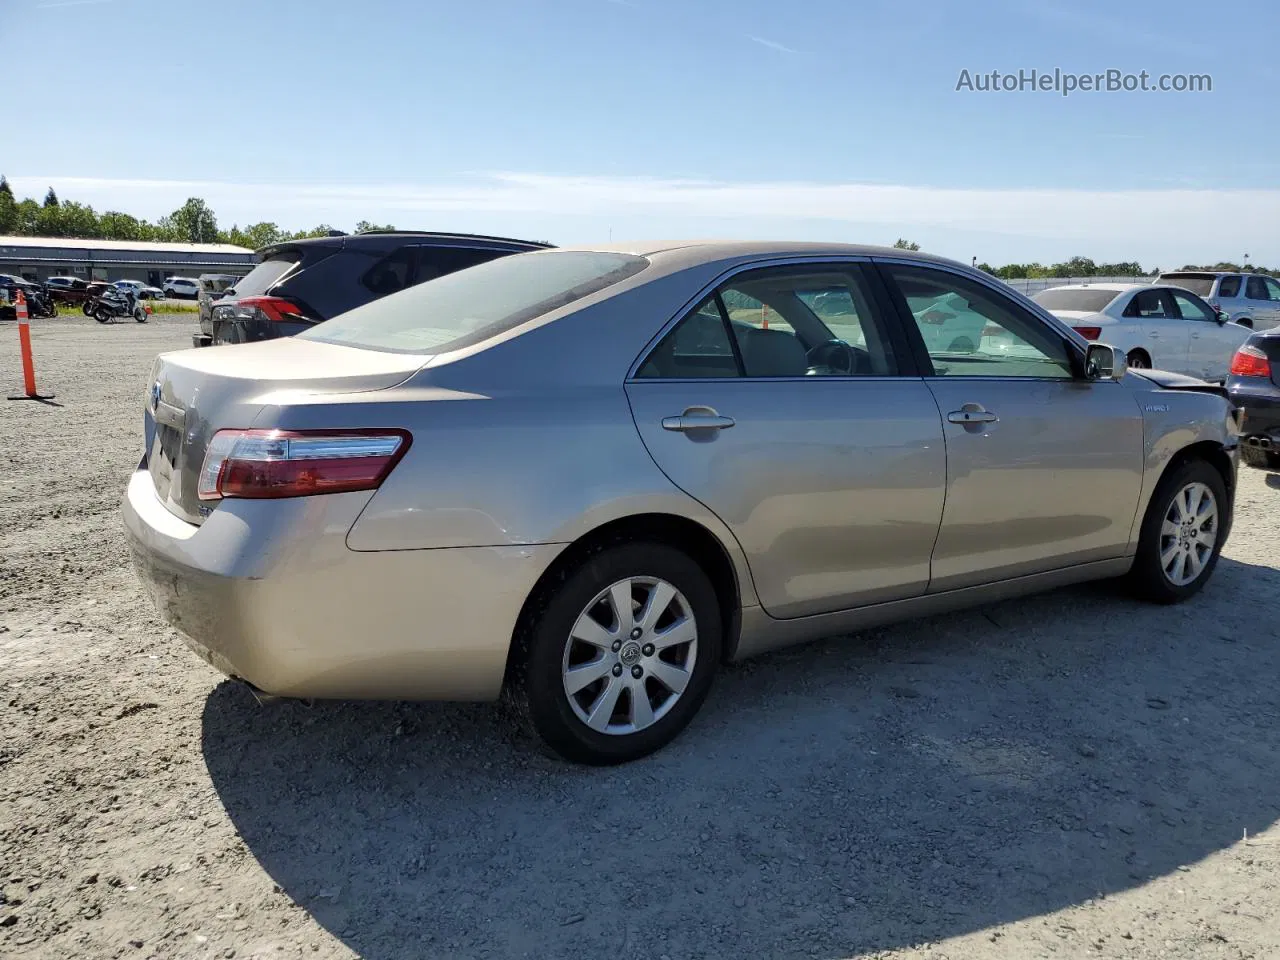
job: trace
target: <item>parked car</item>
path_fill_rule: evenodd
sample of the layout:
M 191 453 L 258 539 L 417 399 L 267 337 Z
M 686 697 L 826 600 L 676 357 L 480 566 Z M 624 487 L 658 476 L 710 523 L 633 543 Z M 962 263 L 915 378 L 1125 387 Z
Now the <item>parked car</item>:
M 163 281 L 162 289 L 165 296 L 181 299 L 196 299 L 199 294 L 199 284 L 196 279 L 179 277 L 170 277 Z
M 203 274 L 198 278 L 200 289 L 198 298 L 199 304 L 198 314 L 201 331 L 212 330 L 211 310 L 213 302 L 234 294 L 234 284 L 242 278 L 238 275 L 222 274 Z
M 1250 336 L 1250 329 L 1229 321 L 1193 292 L 1176 286 L 1102 283 L 1053 287 L 1035 294 L 1034 300 L 1089 340 L 1101 340 L 1124 351 L 1129 366 L 1141 369 L 1154 367 L 1217 382 L 1225 381 L 1233 353 Z
M 686 244 L 535 252 L 491 261 L 366 304 L 295 336 L 224 351 L 186 350 L 157 358 L 144 414 L 146 455 L 128 485 L 123 518 L 138 570 L 161 612 L 209 663 L 264 694 L 292 697 L 489 700 L 505 690 L 520 718 L 564 757 L 597 764 L 632 760 L 669 742 L 696 714 L 720 664 L 801 641 L 1094 578 L 1123 577 L 1139 596 L 1164 604 L 1187 600 L 1209 580 L 1231 525 L 1237 455 L 1233 413 L 1223 388 L 1162 371 L 1127 372 L 1117 350 L 1085 339 L 1033 303 L 979 270 L 920 253 L 829 244 Z M 1019 354 L 931 348 L 907 303 L 956 298 L 1026 346 Z M 836 336 L 804 299 L 842 286 L 864 346 Z
M 53 298 L 56 303 L 82 304 L 87 294 L 89 282 L 79 277 L 49 277 L 44 283 L 45 288 Z
M 1241 455 L 1245 463 L 1258 468 L 1280 471 L 1280 329 L 1271 329 L 1251 336 L 1234 356 L 1227 385 L 1231 399 L 1241 410 L 1240 431 L 1242 438 Z
M 55 317 L 57 313 L 56 305 L 49 294 L 41 284 L 14 275 L 0 274 L 0 321 L 12 321 L 17 319 L 16 299 L 18 291 L 22 292 L 27 304 L 29 319 L 42 319 Z
M 374 231 L 353 235 L 341 235 L 288 242 L 258 250 L 259 264 L 234 286 L 235 295 L 212 303 L 208 321 L 201 315 L 201 333 L 193 339 L 196 345 L 244 343 L 298 334 L 336 315 L 415 284 L 505 255 L 549 248 L 549 244 L 473 235 L 398 231 Z
M 141 281 L 129 279 L 121 279 L 114 282 L 114 286 L 132 291 L 136 299 L 154 300 L 164 296 L 164 292 L 159 288 L 146 284 Z
M 1176 285 L 1190 290 L 1203 298 L 1212 306 L 1225 312 L 1231 321 L 1258 330 L 1270 329 L 1280 324 L 1280 282 L 1261 274 L 1193 271 L 1175 271 L 1159 275 L 1157 282 Z

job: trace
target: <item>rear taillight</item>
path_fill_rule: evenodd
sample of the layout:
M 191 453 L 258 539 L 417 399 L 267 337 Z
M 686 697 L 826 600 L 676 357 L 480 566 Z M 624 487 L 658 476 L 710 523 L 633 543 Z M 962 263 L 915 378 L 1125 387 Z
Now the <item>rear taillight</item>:
M 400 430 L 295 431 L 251 429 L 218 431 L 209 443 L 198 481 L 198 496 L 202 501 L 229 498 L 285 498 L 377 489 L 411 445 L 411 434 Z
M 252 296 L 243 298 L 231 304 L 220 304 L 213 307 L 214 314 L 219 319 L 226 320 L 230 319 L 249 320 L 261 318 L 271 322 L 305 322 L 309 319 L 296 304 L 284 298 L 267 296 Z
M 1100 326 L 1076 326 L 1072 328 L 1087 340 L 1091 341 L 1095 341 L 1099 339 L 1102 331 Z
M 1270 362 L 1265 352 L 1260 348 L 1246 344 L 1238 349 L 1233 357 L 1230 368 L 1230 374 L 1234 376 L 1267 378 L 1271 377 Z

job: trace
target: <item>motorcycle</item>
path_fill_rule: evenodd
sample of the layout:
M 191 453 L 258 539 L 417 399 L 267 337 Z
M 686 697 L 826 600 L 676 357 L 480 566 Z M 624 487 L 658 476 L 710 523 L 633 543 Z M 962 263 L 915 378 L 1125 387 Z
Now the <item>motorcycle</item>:
M 31 288 L 24 291 L 28 306 L 29 316 L 33 319 L 42 319 L 53 318 L 58 315 L 56 305 L 51 295 L 46 291 Z
M 93 302 L 91 314 L 100 324 L 131 317 L 138 323 L 147 323 L 147 313 L 143 306 L 138 303 L 132 291 L 109 287 Z

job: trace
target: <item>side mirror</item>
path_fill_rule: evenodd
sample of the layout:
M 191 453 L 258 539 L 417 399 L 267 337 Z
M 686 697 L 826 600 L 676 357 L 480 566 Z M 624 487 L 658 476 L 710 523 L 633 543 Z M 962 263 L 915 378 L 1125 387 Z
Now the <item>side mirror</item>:
M 1220 309 L 1216 311 L 1216 319 L 1220 326 L 1229 322 L 1229 317 L 1226 311 Z
M 1108 344 L 1094 342 L 1088 345 L 1085 362 L 1085 377 L 1092 381 L 1118 381 L 1122 379 L 1127 368 L 1127 355 Z

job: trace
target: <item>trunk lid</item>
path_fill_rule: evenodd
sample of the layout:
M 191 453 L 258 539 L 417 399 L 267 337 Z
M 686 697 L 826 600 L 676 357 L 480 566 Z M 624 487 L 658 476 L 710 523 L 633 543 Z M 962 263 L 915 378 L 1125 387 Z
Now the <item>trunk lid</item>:
M 428 361 L 430 356 L 386 353 L 293 338 L 236 346 L 191 349 L 160 355 L 153 368 L 145 415 L 146 465 L 160 500 L 172 513 L 191 523 L 200 524 L 212 506 L 199 500 L 197 493 L 198 475 L 211 437 L 220 429 L 253 427 L 264 406 L 286 402 L 291 397 L 357 393 L 386 389 L 404 382 Z

